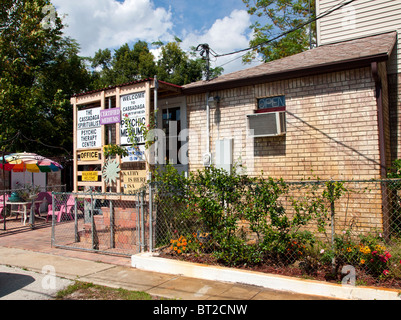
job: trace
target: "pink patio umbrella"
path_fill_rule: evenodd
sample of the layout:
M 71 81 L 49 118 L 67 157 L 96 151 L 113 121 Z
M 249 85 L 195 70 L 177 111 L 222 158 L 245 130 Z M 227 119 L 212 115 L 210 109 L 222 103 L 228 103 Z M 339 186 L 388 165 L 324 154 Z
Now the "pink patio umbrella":
M 64 168 L 57 162 L 34 153 L 25 153 L 14 153 L 0 157 L 0 167 L 3 171 L 24 172 L 28 171 L 32 173 L 32 184 L 34 184 L 33 177 L 33 173 L 46 172 L 56 172 Z M 30 223 L 33 224 L 34 220 L 33 213 L 30 216 Z M 6 220 L 4 216 L 4 229 L 6 229 L 5 222 Z M 3 206 L 5 206 L 5 201 L 3 196 Z
M 20 172 L 28 171 L 33 173 L 44 172 L 51 172 L 58 171 L 64 168 L 58 163 L 52 160 L 36 154 L 34 153 L 25 153 L 16 153 L 10 154 L 0 158 L 0 169 L 3 169 L 7 171 Z

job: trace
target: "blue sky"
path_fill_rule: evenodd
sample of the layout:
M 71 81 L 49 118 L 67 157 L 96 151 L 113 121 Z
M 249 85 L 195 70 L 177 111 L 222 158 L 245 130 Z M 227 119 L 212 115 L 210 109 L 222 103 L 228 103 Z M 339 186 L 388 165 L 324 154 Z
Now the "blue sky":
M 229 15 L 234 9 L 241 10 L 245 10 L 245 6 L 241 0 L 223 0 L 219 1 L 211 0 L 196 1 L 180 0 L 155 0 L 153 4 L 169 9 L 170 7 L 173 14 L 172 18 L 174 23 L 175 29 L 179 34 L 182 29 L 188 29 L 193 31 L 209 29 L 217 19 L 221 19 Z
M 199 1 L 187 0 L 52 0 L 60 16 L 66 15 L 63 22 L 67 25 L 65 29 L 65 34 L 77 40 L 81 47 L 81 55 L 92 57 L 97 50 L 106 48 L 115 49 L 126 43 L 131 45 L 140 40 L 145 41 L 149 43 L 160 40 L 166 43 L 173 40 L 175 35 L 182 40 L 181 46 L 182 50 L 189 50 L 191 46 L 196 46 L 201 43 L 208 43 L 213 50 L 218 53 L 225 53 L 248 47 L 252 34 L 249 28 L 251 17 L 247 14 L 245 4 L 240 0 L 203 0 Z M 212 66 L 224 65 L 225 73 L 247 68 L 261 62 L 257 61 L 251 65 L 243 65 L 239 56 L 235 55 L 217 59 L 212 62 Z M 159 53 L 154 47 L 152 51 L 156 57 Z

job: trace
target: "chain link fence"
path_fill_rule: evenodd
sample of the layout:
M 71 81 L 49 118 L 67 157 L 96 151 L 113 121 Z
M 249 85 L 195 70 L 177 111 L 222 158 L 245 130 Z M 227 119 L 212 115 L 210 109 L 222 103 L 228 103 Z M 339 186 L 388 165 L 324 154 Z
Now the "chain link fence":
M 154 208 L 153 217 L 156 222 L 154 226 L 154 250 L 163 255 L 196 261 L 212 261 L 232 266 L 255 266 L 263 264 L 278 266 L 296 267 L 302 274 L 315 275 L 322 271 L 333 276 L 340 275 L 345 266 L 353 268 L 358 274 L 379 279 L 390 277 L 401 280 L 401 180 L 337 181 L 319 181 L 287 182 L 269 179 L 262 183 L 251 184 L 237 180 L 234 188 L 229 181 L 212 183 L 198 184 L 183 179 L 179 184 L 154 184 Z
M 236 180 L 234 185 L 229 180 L 201 183 L 182 178 L 172 183 L 151 183 L 133 195 L 109 193 L 71 193 L 53 192 L 53 205 L 46 216 L 52 224 L 52 245 L 59 247 L 94 251 L 122 255 L 130 255 L 146 251 L 156 252 L 162 255 L 192 261 L 220 263 L 224 265 L 253 267 L 264 265 L 295 268 L 303 274 L 314 276 L 322 272 L 339 277 L 346 266 L 353 268 L 358 275 L 380 280 L 386 278 L 401 280 L 401 180 L 337 181 L 314 181 L 292 182 L 269 179 L 252 183 L 248 181 Z
M 93 251 L 121 255 L 132 255 L 149 249 L 149 193 L 147 188 L 143 188 L 133 195 L 110 193 L 85 192 L 73 193 L 53 193 L 53 207 L 49 209 L 49 218 L 52 223 L 52 245 L 63 248 Z

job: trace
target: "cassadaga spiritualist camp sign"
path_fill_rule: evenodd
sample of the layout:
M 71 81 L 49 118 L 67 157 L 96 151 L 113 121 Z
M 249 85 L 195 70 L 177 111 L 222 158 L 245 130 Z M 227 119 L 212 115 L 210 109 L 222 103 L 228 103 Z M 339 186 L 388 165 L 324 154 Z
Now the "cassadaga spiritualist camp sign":
M 144 143 L 144 138 L 141 132 L 141 125 L 145 123 L 146 119 L 145 114 L 146 116 L 146 102 L 145 91 L 122 96 L 121 96 L 120 100 L 121 114 L 121 132 L 120 145 L 128 145 L 133 143 L 128 136 L 127 128 L 124 122 L 125 117 L 128 116 L 129 120 L 130 121 L 135 132 L 136 137 L 139 144 Z
M 101 138 L 100 115 L 100 108 L 92 108 L 78 111 L 77 128 L 77 148 L 80 149 L 97 148 L 101 147 Z

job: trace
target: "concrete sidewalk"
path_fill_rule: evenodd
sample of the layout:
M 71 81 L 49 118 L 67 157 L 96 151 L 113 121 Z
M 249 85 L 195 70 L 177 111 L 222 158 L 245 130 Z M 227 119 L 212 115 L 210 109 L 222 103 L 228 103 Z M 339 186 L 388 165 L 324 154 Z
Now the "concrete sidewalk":
M 53 270 L 57 280 L 65 279 L 85 281 L 116 288 L 122 288 L 130 290 L 144 291 L 152 295 L 170 298 L 188 300 L 306 300 L 327 299 L 318 296 L 304 295 L 273 290 L 251 285 L 236 284 L 224 282 L 198 279 L 184 276 L 167 274 L 136 269 L 131 267 L 131 258 L 106 255 L 95 253 L 53 248 L 50 242 L 50 228 L 44 228 L 20 233 L 12 234 L 0 237 L 0 265 L 17 268 L 43 275 L 47 274 L 48 270 Z M 46 296 L 49 292 L 43 292 Z

